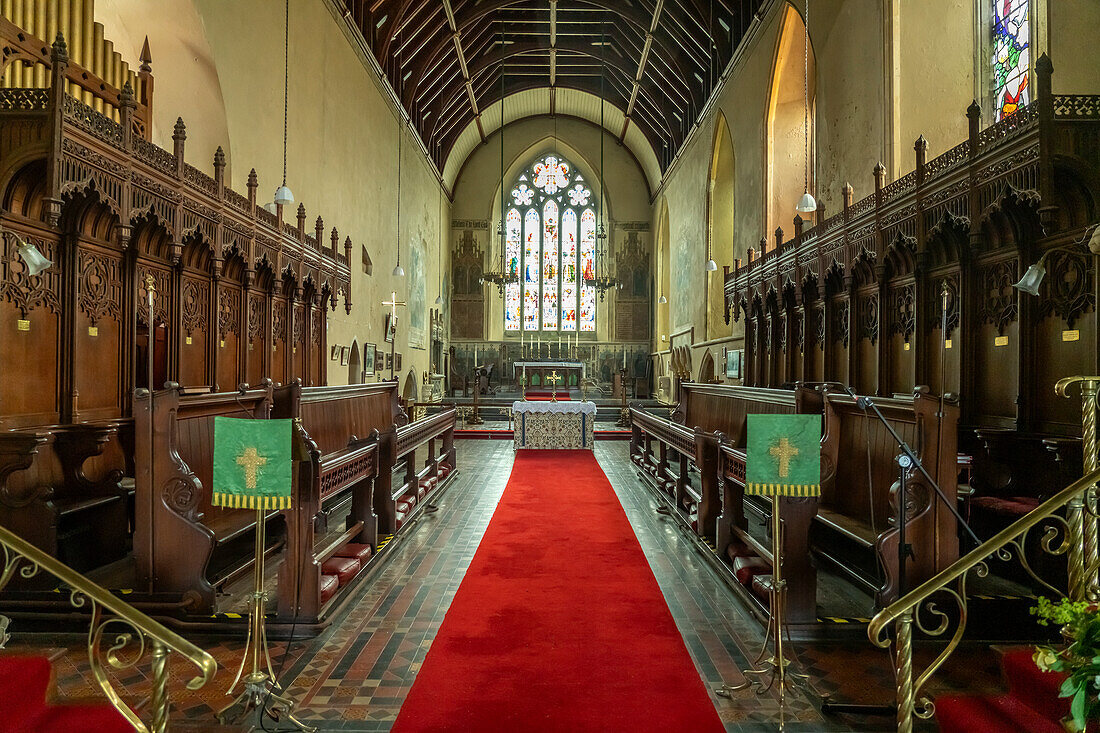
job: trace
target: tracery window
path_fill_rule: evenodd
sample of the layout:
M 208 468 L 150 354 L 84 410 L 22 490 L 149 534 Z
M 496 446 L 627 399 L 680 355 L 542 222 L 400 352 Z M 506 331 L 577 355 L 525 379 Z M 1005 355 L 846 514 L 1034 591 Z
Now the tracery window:
M 584 284 L 584 279 L 593 275 L 596 237 L 596 201 L 584 178 L 570 163 L 550 153 L 538 159 L 518 176 L 511 190 L 510 206 L 505 213 L 505 254 L 508 273 L 517 275 L 519 280 L 506 286 L 504 300 L 504 325 L 507 332 L 525 331 L 596 332 L 596 290 Z
M 998 122 L 1029 103 L 1031 96 L 1029 87 L 1031 54 L 1029 24 L 1029 0 L 986 0 L 992 3 L 992 70 L 993 100 Z

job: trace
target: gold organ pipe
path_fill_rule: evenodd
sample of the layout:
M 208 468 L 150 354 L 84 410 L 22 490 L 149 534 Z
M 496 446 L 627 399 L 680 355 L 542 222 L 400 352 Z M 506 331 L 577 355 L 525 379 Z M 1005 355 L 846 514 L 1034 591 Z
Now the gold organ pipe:
M 34 5 L 37 0 L 24 0 L 21 22 L 16 23 L 21 27 L 29 32 L 34 24 Z M 17 86 L 24 88 L 30 86 L 33 80 L 33 72 L 29 67 L 22 63 L 19 64 L 18 82 Z
M 75 0 L 82 6 L 81 21 L 81 56 L 79 62 L 85 69 L 90 69 L 92 61 L 92 45 L 94 41 L 94 0 Z M 83 91 L 81 96 L 85 104 L 92 105 L 93 95 L 87 91 Z
M 31 34 L 42 38 L 45 32 L 46 20 L 46 3 L 40 0 L 33 5 L 35 5 L 33 14 L 34 24 L 34 28 L 30 30 Z M 34 64 L 33 69 L 33 86 L 37 88 L 46 88 L 46 70 L 44 66 L 40 64 Z
M 21 65 L 16 62 L 12 62 L 9 66 L 5 74 L 6 82 L 6 86 L 13 88 L 17 88 L 21 86 L 22 77 L 21 70 Z M 21 25 L 24 9 L 24 0 L 11 0 L 10 12 L 5 13 L 6 17 L 14 24 L 18 26 Z
M 110 85 L 115 86 L 115 81 L 114 77 L 115 69 L 115 54 L 113 41 L 109 40 L 104 41 L 102 78 Z M 113 107 L 108 101 L 103 100 L 103 113 L 113 118 Z
M 13 18 L 13 0 L 0 0 L 0 13 L 11 22 Z M 0 88 L 4 88 L 11 87 L 10 79 L 12 72 L 11 65 L 9 65 L 0 76 Z
M 73 36 L 70 9 L 71 11 L 72 0 L 58 0 L 59 4 L 58 6 L 57 27 L 63 32 L 69 47 L 70 58 L 73 52 L 71 41 Z M 72 90 L 70 82 L 66 81 L 64 84 L 65 93 L 72 95 Z
M 44 9 L 45 15 L 42 38 L 48 45 L 52 44 L 58 29 L 58 0 L 46 0 Z M 46 87 L 48 84 L 47 77 L 48 71 L 44 66 L 38 65 L 37 69 L 41 69 L 42 84 L 39 86 Z
M 113 52 L 112 57 L 113 64 L 112 73 L 113 78 L 112 83 L 116 88 L 121 88 L 124 82 L 125 66 L 121 54 L 117 52 Z M 120 110 L 116 107 L 112 112 L 111 116 L 118 121 L 121 119 Z
M 102 76 L 104 47 L 104 29 L 101 23 L 93 22 L 92 59 L 92 64 L 91 69 L 92 73 L 98 76 Z M 98 111 L 103 111 L 102 100 L 93 96 L 92 107 Z

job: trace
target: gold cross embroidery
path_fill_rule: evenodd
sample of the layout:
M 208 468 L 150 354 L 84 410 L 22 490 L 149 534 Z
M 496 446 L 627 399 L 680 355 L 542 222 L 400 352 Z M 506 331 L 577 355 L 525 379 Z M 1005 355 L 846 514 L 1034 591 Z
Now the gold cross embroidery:
M 782 437 L 777 444 L 773 445 L 769 450 L 770 455 L 777 459 L 778 467 L 778 474 L 780 478 L 787 478 L 789 475 L 790 463 L 791 459 L 799 454 L 799 449 L 792 445 L 789 441 L 787 437 Z
M 257 449 L 253 446 L 249 446 L 243 453 L 236 458 L 236 463 L 243 468 L 246 489 L 255 490 L 257 486 L 258 469 L 267 463 L 267 458 L 259 455 Z

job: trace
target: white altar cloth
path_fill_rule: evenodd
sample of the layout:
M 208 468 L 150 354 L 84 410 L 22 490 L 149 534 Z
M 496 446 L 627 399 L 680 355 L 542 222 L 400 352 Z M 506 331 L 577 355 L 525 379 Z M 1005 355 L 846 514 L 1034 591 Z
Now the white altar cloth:
M 512 408 L 514 414 L 531 413 L 579 413 L 594 416 L 597 410 L 595 403 L 590 401 L 581 401 L 563 400 L 561 401 L 514 401 Z
M 515 419 L 514 434 L 514 449 L 593 449 L 596 406 L 592 401 L 566 401 L 558 402 L 529 401 L 517 401 L 512 404 Z

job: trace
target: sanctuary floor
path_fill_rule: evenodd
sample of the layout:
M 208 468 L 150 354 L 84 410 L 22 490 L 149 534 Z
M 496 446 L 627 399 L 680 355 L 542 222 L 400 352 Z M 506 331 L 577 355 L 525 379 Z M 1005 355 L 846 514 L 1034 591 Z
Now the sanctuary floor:
M 271 654 L 278 674 L 304 721 L 325 731 L 388 731 L 399 711 L 482 538 L 507 483 L 513 460 L 511 441 L 463 440 L 458 445 L 460 474 L 439 501 L 439 511 L 420 520 L 327 631 L 317 638 L 293 642 L 287 655 L 285 642 L 271 642 Z M 714 696 L 713 689 L 724 682 L 735 683 L 759 650 L 763 631 L 674 523 L 655 513 L 656 502 L 637 476 L 625 442 L 596 442 L 595 453 L 633 527 L 688 650 L 727 731 L 745 733 L 779 730 L 780 713 L 776 695 L 743 693 L 731 700 Z M 893 698 L 893 681 L 889 655 L 865 642 L 796 644 L 798 658 L 816 690 L 842 701 L 884 703 Z M 192 693 L 181 684 L 194 673 L 182 660 L 172 660 L 173 730 L 211 730 L 212 713 L 230 702 L 225 694 L 241 656 L 243 640 L 195 638 L 221 665 L 214 683 Z M 87 662 L 83 636 L 34 637 L 34 650 L 54 658 L 59 695 L 72 699 L 99 696 Z M 959 650 L 940 677 L 937 690 L 996 691 L 998 657 L 986 646 L 976 645 Z M 890 717 L 825 717 L 815 700 L 789 695 L 785 716 L 787 731 L 894 731 Z M 128 701 L 142 700 L 148 690 L 148 665 L 115 678 Z M 562 507 L 561 552 L 570 551 L 569 507 Z M 8 649 L 13 652 L 28 651 L 29 642 L 16 636 Z

